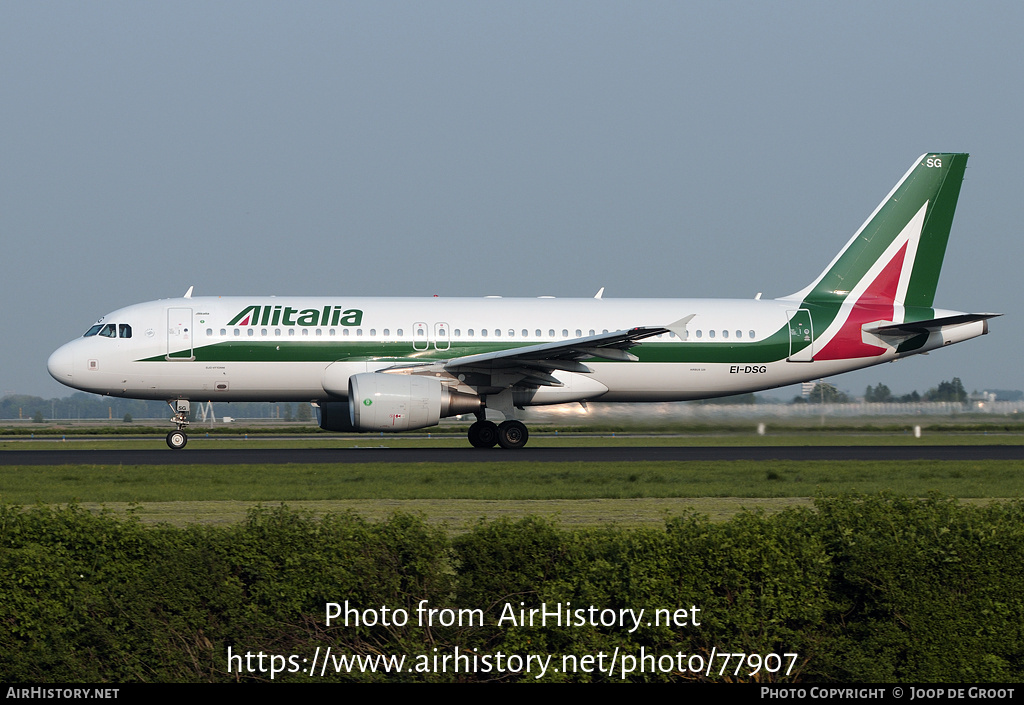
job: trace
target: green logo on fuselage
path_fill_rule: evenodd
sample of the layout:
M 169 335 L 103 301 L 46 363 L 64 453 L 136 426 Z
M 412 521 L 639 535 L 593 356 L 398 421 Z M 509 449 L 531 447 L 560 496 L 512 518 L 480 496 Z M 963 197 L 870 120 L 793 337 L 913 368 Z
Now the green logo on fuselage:
M 278 305 L 268 306 L 253 305 L 245 308 L 229 321 L 228 325 L 233 326 L 261 325 L 278 326 L 361 326 L 363 311 L 356 309 L 343 310 L 340 306 L 325 306 L 320 309 L 299 309 Z

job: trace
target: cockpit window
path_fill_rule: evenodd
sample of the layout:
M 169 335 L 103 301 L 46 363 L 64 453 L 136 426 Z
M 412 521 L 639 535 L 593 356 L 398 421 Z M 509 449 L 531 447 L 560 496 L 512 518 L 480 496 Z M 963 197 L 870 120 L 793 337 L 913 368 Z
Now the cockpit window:
M 114 338 L 122 338 L 127 339 L 132 337 L 132 329 L 130 325 L 126 324 L 117 324 L 110 323 L 106 324 L 97 324 L 93 326 L 85 333 L 83 337 L 90 337 L 98 335 L 103 337 Z

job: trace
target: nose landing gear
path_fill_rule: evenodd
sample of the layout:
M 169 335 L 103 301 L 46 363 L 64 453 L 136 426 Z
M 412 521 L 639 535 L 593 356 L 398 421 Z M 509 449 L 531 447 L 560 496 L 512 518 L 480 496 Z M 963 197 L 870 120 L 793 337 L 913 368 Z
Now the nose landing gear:
M 178 399 L 167 402 L 174 412 L 171 421 L 177 425 L 177 430 L 169 432 L 166 437 L 166 442 L 169 448 L 175 450 L 179 450 L 185 447 L 188 439 L 184 429 L 189 425 L 190 404 L 189 400 Z
M 168 433 L 166 439 L 167 444 L 171 449 L 178 450 L 184 447 L 187 442 L 187 435 L 182 431 L 176 430 Z

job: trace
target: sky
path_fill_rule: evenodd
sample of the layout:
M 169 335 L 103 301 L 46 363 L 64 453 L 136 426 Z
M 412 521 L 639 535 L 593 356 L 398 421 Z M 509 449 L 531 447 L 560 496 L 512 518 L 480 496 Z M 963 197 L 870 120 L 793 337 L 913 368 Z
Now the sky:
M 1024 4 L 1011 2 L 339 2 L 58 2 L 11 0 L 0 5 L 0 290 L 5 335 L 0 336 L 0 394 L 69 395 L 46 371 L 47 356 L 107 312 L 132 303 L 180 296 L 193 284 L 197 295 L 592 296 L 603 286 L 607 297 L 777 297 L 796 292 L 822 270 L 919 155 L 926 152 L 971 152 L 936 300 L 943 309 L 1002 313 L 985 338 L 830 380 L 855 395 L 880 382 L 902 394 L 960 376 L 966 389 L 1024 389 L 1019 360 L 1024 341 L 1018 315 L 1024 242 L 1020 234 L 1022 133 Z

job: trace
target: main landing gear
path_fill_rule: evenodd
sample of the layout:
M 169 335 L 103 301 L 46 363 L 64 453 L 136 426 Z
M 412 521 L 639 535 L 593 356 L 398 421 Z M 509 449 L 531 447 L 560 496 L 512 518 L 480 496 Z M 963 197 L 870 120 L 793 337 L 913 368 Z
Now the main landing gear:
M 188 400 L 174 400 L 167 402 L 174 413 L 171 420 L 177 425 L 177 429 L 168 433 L 166 437 L 166 442 L 169 448 L 176 450 L 184 448 L 187 443 L 187 435 L 184 430 L 189 423 L 190 403 Z
M 477 448 L 490 448 L 500 444 L 502 448 L 511 449 L 521 448 L 527 444 L 529 436 L 528 428 L 521 422 L 517 420 L 507 420 L 498 425 L 490 421 L 479 420 L 470 426 L 468 433 L 470 444 Z

